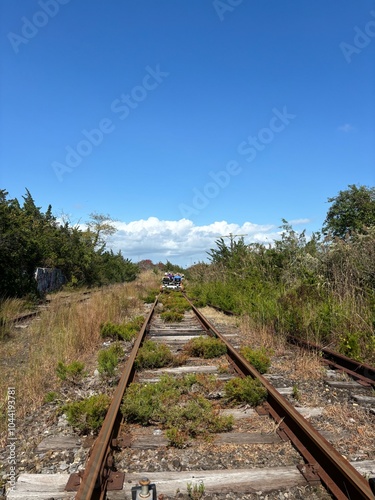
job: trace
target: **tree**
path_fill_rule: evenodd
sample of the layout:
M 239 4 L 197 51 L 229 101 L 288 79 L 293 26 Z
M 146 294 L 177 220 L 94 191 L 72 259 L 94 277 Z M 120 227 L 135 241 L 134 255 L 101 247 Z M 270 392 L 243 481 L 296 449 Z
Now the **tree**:
M 328 211 L 323 228 L 324 233 L 330 233 L 334 236 L 341 238 L 355 234 L 366 234 L 368 228 L 375 225 L 375 188 L 363 186 L 349 185 L 347 190 L 341 191 L 336 197 L 328 198 L 328 202 L 332 204 Z
M 87 224 L 88 228 L 88 232 L 92 240 L 94 248 L 99 246 L 103 251 L 105 246 L 105 237 L 113 235 L 118 230 L 113 226 L 113 221 L 109 215 L 95 213 L 91 213 L 90 216 L 91 220 Z
M 224 266 L 225 268 L 240 271 L 244 265 L 244 261 L 245 261 L 248 254 L 248 249 L 244 242 L 244 238 L 242 237 L 237 241 L 235 241 L 234 236 L 230 234 L 230 243 L 228 246 L 224 240 L 224 237 L 221 237 L 217 240 L 215 242 L 217 246 L 217 249 L 211 249 L 207 253 L 210 259 L 213 264 L 219 264 Z
M 22 297 L 29 293 L 36 294 L 37 290 L 34 274 L 37 267 L 51 267 L 60 269 L 69 284 L 90 286 L 134 280 L 138 272 L 138 267 L 119 253 L 105 252 L 105 237 L 114 233 L 115 229 L 108 215 L 91 214 L 91 220 L 86 231 L 82 231 L 79 226 L 71 227 L 68 221 L 59 223 L 53 215 L 51 205 L 44 214 L 36 205 L 29 191 L 23 197 L 23 206 L 16 200 L 7 199 L 8 192 L 0 189 L 0 297 Z

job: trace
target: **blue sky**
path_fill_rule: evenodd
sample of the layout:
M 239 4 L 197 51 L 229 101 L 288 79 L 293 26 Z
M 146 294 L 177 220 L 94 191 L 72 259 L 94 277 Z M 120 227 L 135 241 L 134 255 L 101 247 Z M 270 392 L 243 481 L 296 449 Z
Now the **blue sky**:
M 203 259 L 219 235 L 246 234 L 245 241 L 271 241 L 278 233 L 282 218 L 295 222 L 295 229 L 320 230 L 329 206 L 326 200 L 351 184 L 374 186 L 375 56 L 375 0 L 267 0 L 108 0 L 4 0 L 1 4 L 0 184 L 12 198 L 21 198 L 27 188 L 43 210 L 51 203 L 55 215 L 68 214 L 73 223 L 87 221 L 91 212 L 111 214 L 119 230 L 108 244 L 133 260 L 148 258 L 187 265 Z

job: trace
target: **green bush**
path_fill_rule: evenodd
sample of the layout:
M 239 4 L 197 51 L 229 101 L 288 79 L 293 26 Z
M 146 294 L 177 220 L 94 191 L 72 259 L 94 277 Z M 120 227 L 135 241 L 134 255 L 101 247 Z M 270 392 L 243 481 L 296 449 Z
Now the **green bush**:
M 169 310 L 167 311 L 165 311 L 160 314 L 161 319 L 166 322 L 181 322 L 183 319 L 183 314 L 175 311 Z
M 50 391 L 45 395 L 44 400 L 45 403 L 51 403 L 57 400 L 59 396 L 57 392 L 53 391 Z
M 357 360 L 360 361 L 360 351 L 361 353 L 360 344 L 360 340 L 362 335 L 359 333 L 348 333 L 340 337 L 339 349 L 340 353 L 344 354 L 344 355 Z
M 166 366 L 170 366 L 176 362 L 176 359 L 167 345 L 161 344 L 148 340 L 149 341 L 145 341 L 141 348 L 139 349 L 135 363 L 137 369 L 160 368 Z
M 118 364 L 120 358 L 124 353 L 124 352 L 120 344 L 115 344 L 106 349 L 100 350 L 98 356 L 98 370 L 102 375 L 111 376 L 113 375 Z
M 199 394 L 190 390 L 197 381 L 195 376 L 182 377 L 178 379 L 164 375 L 160 381 L 154 384 L 131 384 L 126 392 L 122 403 L 121 410 L 125 420 L 143 425 L 157 422 L 170 432 L 166 435 L 172 444 L 181 447 L 187 438 L 210 433 L 223 432 L 231 429 L 233 424 L 233 418 L 219 416 L 213 407 L 212 403 Z
M 170 446 L 172 446 L 176 448 L 183 448 L 185 447 L 187 442 L 188 442 L 189 437 L 187 433 L 182 431 L 175 427 L 172 427 L 166 430 L 166 436 L 169 441 Z
M 94 432 L 98 431 L 102 424 L 110 404 L 110 397 L 104 394 L 101 394 L 92 396 L 81 401 L 73 402 L 68 404 L 63 407 L 63 410 L 67 417 L 69 424 L 78 429 L 83 433 L 86 433 L 92 431 Z
M 152 290 L 148 292 L 147 295 L 143 296 L 142 299 L 145 303 L 152 303 L 157 299 L 155 298 L 159 295 L 159 291 L 157 290 Z
M 252 349 L 247 346 L 241 348 L 240 352 L 246 359 L 258 372 L 262 374 L 267 372 L 270 366 L 271 362 L 270 358 L 266 350 L 262 348 L 260 349 Z
M 263 387 L 259 381 L 250 377 L 241 378 L 235 377 L 237 378 L 232 379 L 225 384 L 224 389 L 226 397 L 229 401 L 238 402 L 242 402 L 250 404 L 252 406 L 257 406 L 266 399 L 267 395 L 267 390 Z
M 180 292 L 171 292 L 167 290 L 163 295 L 161 301 L 165 310 L 160 314 L 161 319 L 166 322 L 181 322 L 183 319 L 185 311 L 186 311 L 192 308 L 188 302 Z
M 126 390 L 122 403 L 121 410 L 125 420 L 143 425 L 149 424 L 150 420 L 157 421 L 161 421 L 163 413 L 167 413 L 167 408 L 169 404 L 177 403 L 181 390 L 181 383 L 172 377 L 166 376 L 162 376 L 159 382 L 152 384 L 132 383 Z
M 59 361 L 56 369 L 56 373 L 59 378 L 64 381 L 67 380 L 73 381 L 83 374 L 84 367 L 84 363 L 78 361 L 74 361 L 67 365 L 60 361 Z
M 188 302 L 180 292 L 174 292 L 172 293 L 168 293 L 164 294 L 161 300 L 165 309 L 183 314 L 186 311 L 190 310 L 192 308 Z
M 192 339 L 186 344 L 185 349 L 190 356 L 196 357 L 200 357 L 206 359 L 218 357 L 227 353 L 226 345 L 219 339 L 211 337 L 204 337 L 200 336 L 200 337 Z
M 231 429 L 233 425 L 233 416 L 226 417 L 217 415 L 214 410 L 211 402 L 201 395 L 193 393 L 189 395 L 189 399 L 184 398 L 179 400 L 179 404 L 169 408 L 165 424 L 168 427 L 173 426 L 191 437 L 195 437 L 209 433 L 225 432 Z
M 120 340 L 129 341 L 136 337 L 140 330 L 144 322 L 144 316 L 138 316 L 131 321 L 124 324 L 115 324 L 111 322 L 107 322 L 101 325 L 100 330 L 101 336 L 104 338 L 111 338 L 116 340 Z

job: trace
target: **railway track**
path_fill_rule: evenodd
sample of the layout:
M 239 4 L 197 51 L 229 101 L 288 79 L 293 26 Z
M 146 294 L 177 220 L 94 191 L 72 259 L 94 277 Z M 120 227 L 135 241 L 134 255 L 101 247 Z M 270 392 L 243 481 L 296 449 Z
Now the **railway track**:
M 322 363 L 348 375 L 349 376 L 365 387 L 375 387 L 375 368 L 365 363 L 360 362 L 341 354 L 326 347 L 323 347 L 315 343 L 309 342 L 295 336 L 289 335 L 287 339 L 290 343 L 298 346 L 304 349 L 315 352 L 320 354 L 322 358 Z M 216 310 L 221 312 L 226 315 L 231 316 L 235 314 L 231 311 L 225 310 L 217 306 L 210 304 L 210 306 Z
M 44 304 L 40 305 L 36 310 L 27 312 L 20 314 L 13 318 L 9 320 L 9 323 L 18 324 L 22 323 L 28 320 L 36 317 L 40 315 L 42 311 L 44 311 L 52 301 L 51 299 L 46 299 Z M 77 297 L 73 297 L 72 301 L 72 295 L 67 295 L 59 297 L 55 302 L 59 302 L 69 306 L 74 303 L 78 304 L 79 303 L 84 302 L 90 299 L 91 291 L 86 291 L 88 292 L 84 292 Z
M 235 338 L 228 340 L 228 336 L 224 336 L 192 306 L 192 312 L 186 313 L 182 323 L 166 325 L 155 312 L 158 298 L 153 305 L 135 343 L 119 383 L 100 433 L 93 446 L 83 474 L 73 474 L 65 488 L 71 491 L 60 498 L 92 499 L 97 498 L 175 498 L 176 491 L 186 491 L 186 485 L 190 485 L 190 498 L 199 498 L 199 491 L 214 494 L 231 491 L 237 493 L 239 498 L 257 491 L 272 491 L 276 483 L 278 488 L 287 490 L 294 485 L 304 487 L 322 482 L 334 498 L 368 499 L 375 498 L 369 482 L 363 475 L 365 469 L 359 472 L 333 448 L 331 444 L 262 376 L 240 355 L 235 347 Z M 119 411 L 124 393 L 132 382 L 144 384 L 156 383 L 164 372 L 172 376 L 190 373 L 211 374 L 223 382 L 236 376 L 257 378 L 268 393 L 266 402 L 257 409 L 258 415 L 251 409 L 242 406 L 224 410 L 226 414 L 231 413 L 245 421 L 251 415 L 254 420 L 264 421 L 268 416 L 273 419 L 274 433 L 241 432 L 237 433 L 219 433 L 208 446 L 210 453 L 220 452 L 220 446 L 234 444 L 239 447 L 253 442 L 270 446 L 284 442 L 291 443 L 300 455 L 295 454 L 293 465 L 286 467 L 247 468 L 243 465 L 237 469 L 203 470 L 197 462 L 195 470 L 175 472 L 148 470 L 140 463 L 138 470 L 130 470 L 126 462 L 132 446 L 152 450 L 157 454 L 160 448 L 166 449 L 168 442 L 160 426 L 151 426 L 151 432 L 140 426 L 124 426 Z M 228 367 L 219 366 L 212 361 L 187 359 L 185 365 L 178 367 L 137 372 L 134 365 L 140 347 L 146 339 L 169 345 L 174 354 L 181 352 L 186 341 L 203 335 L 218 338 L 227 346 Z M 210 395 L 220 402 L 220 389 L 217 394 Z M 155 487 L 150 488 L 146 479 L 142 480 L 146 476 Z M 27 498 L 20 496 L 9 496 L 9 498 Z
M 345 373 L 362 385 L 366 387 L 375 387 L 375 369 L 367 364 L 356 361 L 332 350 L 304 340 L 291 336 L 287 339 L 292 343 L 312 351 L 319 352 L 322 356 L 322 362 L 335 369 Z

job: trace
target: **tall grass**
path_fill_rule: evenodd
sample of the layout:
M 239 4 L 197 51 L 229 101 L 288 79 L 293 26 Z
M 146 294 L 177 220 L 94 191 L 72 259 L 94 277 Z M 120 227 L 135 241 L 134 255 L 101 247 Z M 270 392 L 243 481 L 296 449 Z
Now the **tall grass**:
M 365 235 L 358 235 L 348 240 L 338 240 L 319 242 L 315 239 L 307 243 L 302 233 L 299 237 L 288 226 L 281 241 L 275 243 L 274 249 L 258 245 L 253 247 L 237 246 L 224 248 L 221 241 L 217 251 L 213 253 L 213 264 L 191 271 L 189 294 L 195 298 L 200 306 L 210 303 L 240 315 L 250 316 L 256 329 L 272 331 L 279 336 L 296 335 L 326 345 L 330 345 L 337 350 L 368 363 L 375 363 L 375 229 Z
M 119 323 L 129 320 L 143 312 L 143 302 L 139 297 L 149 292 L 153 285 L 157 286 L 157 280 L 150 274 L 151 280 L 144 276 L 135 282 L 108 287 L 94 293 L 84 302 L 65 304 L 61 301 L 55 301 L 33 321 L 28 330 L 13 330 L 8 341 L 0 342 L 2 360 L 10 359 L 14 361 L 7 363 L 3 362 L 2 376 L 0 382 L 0 391 L 1 401 L 5 401 L 8 386 L 16 387 L 17 403 L 17 417 L 21 417 L 41 404 L 46 393 L 56 389 L 61 383 L 56 374 L 56 368 L 59 362 L 68 364 L 74 361 L 82 361 L 89 371 L 96 369 L 97 359 L 96 354 L 103 341 L 100 332 L 100 325 L 108 321 Z M 4 439 L 6 415 L 0 407 L 0 431 Z
M 0 341 L 6 338 L 10 333 L 13 324 L 13 320 L 20 315 L 25 312 L 30 311 L 31 304 L 27 301 L 22 299 L 12 298 L 0 299 Z

